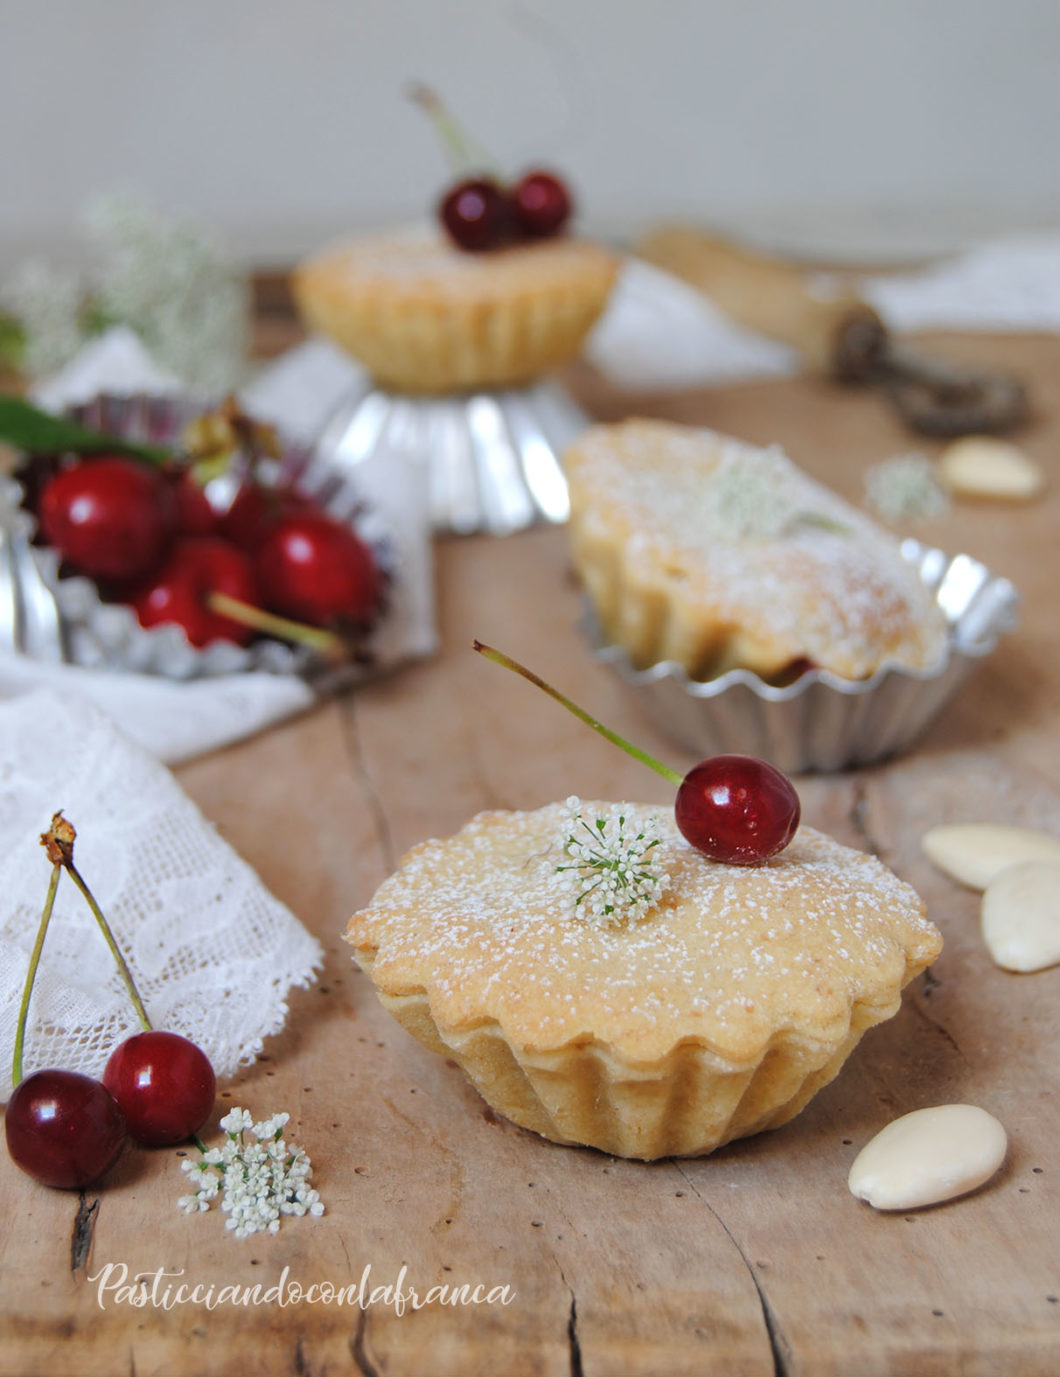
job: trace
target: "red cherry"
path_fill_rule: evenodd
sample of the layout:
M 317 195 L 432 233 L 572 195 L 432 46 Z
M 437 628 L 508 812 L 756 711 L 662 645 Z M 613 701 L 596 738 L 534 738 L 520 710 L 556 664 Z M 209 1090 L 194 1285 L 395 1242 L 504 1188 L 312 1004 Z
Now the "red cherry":
M 35 1072 L 16 1085 L 5 1109 L 5 1130 L 9 1153 L 18 1166 L 44 1185 L 65 1188 L 81 1188 L 99 1179 L 117 1160 L 126 1137 L 126 1122 L 123 1110 L 101 1082 L 82 1074 L 58 1068 Z
M 40 495 L 39 513 L 43 538 L 81 572 L 94 578 L 119 580 L 142 577 L 164 556 L 174 525 L 174 502 L 169 486 L 158 472 L 124 457 L 107 456 L 75 465 L 51 477 Z
M 179 475 L 173 484 L 173 494 L 175 505 L 175 526 L 178 534 L 188 536 L 201 536 L 212 535 L 217 528 L 217 517 L 203 488 L 186 472 Z
M 460 181 L 446 193 L 439 206 L 439 217 L 450 237 L 459 248 L 469 251 L 481 251 L 496 247 L 502 240 L 509 226 L 510 208 L 508 199 L 495 182 L 484 178 Z
M 314 507 L 311 500 L 290 488 L 270 488 L 248 481 L 240 487 L 227 511 L 218 519 L 217 528 L 220 535 L 246 552 L 254 553 L 272 526 L 283 517 L 295 511 Z
M 556 235 L 568 221 L 573 211 L 572 198 L 564 182 L 554 174 L 540 169 L 525 175 L 514 188 L 511 199 L 512 210 L 516 224 L 523 235 L 534 238 Z
M 262 594 L 268 607 L 279 614 L 313 625 L 326 626 L 334 622 L 366 623 L 378 608 L 381 590 L 380 573 L 370 548 L 345 524 L 322 512 L 309 510 L 288 515 L 275 524 L 258 549 L 255 565 Z
M 801 810 L 798 795 L 786 775 L 771 765 L 753 757 L 727 754 L 711 757 L 692 767 L 679 786 L 675 806 L 675 818 L 679 830 L 692 846 L 713 860 L 738 865 L 759 865 L 789 844 L 798 828 Z
M 131 600 L 141 625 L 147 627 L 170 622 L 181 625 L 192 645 L 202 647 L 216 640 L 226 640 L 239 645 L 247 644 L 254 633 L 250 628 L 211 609 L 207 602 L 208 593 L 219 592 L 250 605 L 258 605 L 260 595 L 249 556 L 218 537 L 196 537 L 178 541 L 159 573 L 132 595 Z
M 173 1032 L 153 1030 L 132 1035 L 113 1050 L 104 1071 L 103 1084 L 120 1106 L 124 1114 L 129 1135 L 147 1146 L 165 1146 L 180 1142 L 197 1133 L 212 1112 L 216 1090 L 215 1073 L 205 1053 L 193 1042 Z

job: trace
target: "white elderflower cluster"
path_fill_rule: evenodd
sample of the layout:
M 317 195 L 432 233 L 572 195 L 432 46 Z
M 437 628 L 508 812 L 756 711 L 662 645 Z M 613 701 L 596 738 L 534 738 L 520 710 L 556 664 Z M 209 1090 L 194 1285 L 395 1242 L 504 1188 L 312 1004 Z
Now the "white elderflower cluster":
M 590 922 L 599 925 L 614 925 L 624 920 L 635 924 L 657 904 L 669 880 L 669 874 L 651 853 L 659 844 L 655 817 L 650 816 L 641 828 L 630 820 L 628 805 L 609 804 L 603 815 L 587 821 L 577 797 L 571 796 L 566 801 L 567 811 L 564 850 L 572 859 L 572 864 L 557 867 L 558 871 L 565 872 L 575 911 Z
M 282 1135 L 290 1116 L 282 1112 L 256 1124 L 247 1110 L 235 1107 L 220 1122 L 228 1137 L 223 1147 L 202 1150 L 199 1162 L 187 1161 L 180 1164 L 195 1192 L 179 1197 L 178 1208 L 189 1214 L 209 1210 L 214 1200 L 221 1194 L 221 1210 L 227 1214 L 226 1227 L 242 1238 L 258 1232 L 277 1233 L 282 1215 L 321 1215 L 325 1211 L 317 1191 L 308 1185 L 312 1172 L 310 1159 L 303 1149 L 287 1143 Z
M 121 321 L 136 330 L 154 356 L 192 387 L 211 392 L 222 392 L 239 383 L 246 349 L 247 289 L 242 278 L 201 228 L 170 219 L 134 195 L 115 193 L 97 196 L 85 211 L 85 223 L 100 260 L 96 289 L 98 314 L 105 320 Z
M 67 362 L 79 350 L 83 337 L 82 313 L 83 289 L 77 273 L 33 258 L 19 266 L 0 287 L 0 308 L 9 312 L 19 323 L 24 341 L 24 353 L 20 362 L 31 375 L 38 376 L 53 372 Z
M 110 326 L 121 324 L 135 330 L 158 363 L 169 369 L 193 390 L 215 395 L 228 391 L 242 381 L 247 349 L 248 287 L 244 276 L 200 228 L 166 217 L 136 196 L 121 193 L 96 196 L 83 216 L 92 251 L 84 268 L 78 271 L 35 260 L 24 263 L 0 284 L 0 321 L 19 339 L 18 365 L 34 377 L 49 374 L 73 357 L 84 342 Z
M 800 506 L 798 496 L 792 492 L 792 466 L 780 446 L 774 445 L 759 452 L 727 447 L 704 492 L 704 515 L 708 531 L 720 538 L 741 539 L 771 539 L 790 534 L 799 527 L 812 527 L 838 534 L 847 534 L 849 527 L 822 512 Z
M 797 515 L 788 492 L 788 464 L 781 450 L 773 446 L 759 453 L 725 453 L 705 492 L 709 525 L 720 534 L 732 537 L 775 537 L 785 531 Z
M 892 457 L 873 464 L 865 473 L 866 502 L 878 515 L 891 522 L 929 519 L 943 514 L 949 506 L 948 495 L 938 479 L 935 466 L 925 455 L 916 452 Z

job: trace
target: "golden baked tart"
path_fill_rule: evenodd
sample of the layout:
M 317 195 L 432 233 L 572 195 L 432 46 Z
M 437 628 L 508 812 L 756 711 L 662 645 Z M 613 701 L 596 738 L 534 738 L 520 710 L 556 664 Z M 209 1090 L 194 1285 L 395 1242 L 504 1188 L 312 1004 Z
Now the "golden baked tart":
M 786 1123 L 834 1076 L 865 1030 L 897 1012 L 902 988 L 936 957 L 942 942 L 914 891 L 875 860 L 804 826 L 784 851 L 758 867 L 710 862 L 680 837 L 670 809 L 650 805 L 583 803 L 573 799 L 530 812 L 482 812 L 453 837 L 417 845 L 348 927 L 346 936 L 386 1008 L 421 1042 L 459 1063 L 491 1107 L 515 1122 L 559 1143 L 583 1144 L 632 1158 L 704 1154 L 733 1139 Z M 647 875 L 631 906 L 611 909 L 607 882 L 569 844 L 583 827 L 605 852 L 619 830 L 634 873 Z
M 676 662 L 692 679 L 707 680 L 741 667 L 775 683 L 811 667 L 827 670 L 846 680 L 864 680 L 888 662 L 916 670 L 936 668 L 947 650 L 945 618 L 914 566 L 902 558 L 897 542 L 861 512 L 799 470 L 777 447 L 762 449 L 713 432 L 658 421 L 631 420 L 588 430 L 563 456 L 571 503 L 570 537 L 574 563 L 607 639 L 625 649 L 637 670 L 664 661 Z
M 368 370 L 379 384 L 399 392 L 436 393 L 528 384 L 572 358 L 605 305 L 618 271 L 618 258 L 598 243 L 567 236 L 516 243 L 472 254 L 451 244 L 439 230 L 411 230 L 355 239 L 326 251 L 297 268 L 293 282 L 296 301 L 307 325 L 333 338 Z

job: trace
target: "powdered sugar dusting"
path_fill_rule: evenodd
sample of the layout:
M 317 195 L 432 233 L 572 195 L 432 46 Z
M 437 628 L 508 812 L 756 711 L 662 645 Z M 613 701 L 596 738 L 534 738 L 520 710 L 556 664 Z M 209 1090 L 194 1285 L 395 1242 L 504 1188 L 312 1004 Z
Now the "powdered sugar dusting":
M 617 259 L 602 246 L 587 240 L 566 236 L 537 241 L 523 242 L 484 252 L 473 253 L 456 248 L 437 230 L 418 226 L 353 240 L 325 252 L 318 262 L 335 266 L 336 277 L 347 289 L 381 287 L 399 296 L 427 293 L 434 298 L 459 299 L 487 298 L 510 291 L 568 289 L 580 276 L 612 278 L 617 269 Z
M 885 659 L 924 669 L 940 661 L 946 642 L 945 620 L 913 568 L 902 559 L 896 542 L 862 513 L 799 470 L 777 447 L 764 450 L 709 432 L 659 422 L 637 421 L 590 430 L 567 455 L 576 520 L 615 534 L 623 576 L 633 588 L 670 588 L 684 609 L 699 603 L 723 631 L 727 627 L 776 663 L 750 666 L 768 674 L 801 657 L 850 679 L 868 678 Z
M 695 1038 L 731 1058 L 753 1058 L 779 1029 L 825 1040 L 843 1036 L 854 1001 L 895 1001 L 908 973 L 931 961 L 941 944 L 914 891 L 875 860 L 804 827 L 790 847 L 763 867 L 741 868 L 712 863 L 693 850 L 677 831 L 670 810 L 648 805 L 622 805 L 633 826 L 658 829 L 657 865 L 669 874 L 658 905 L 637 923 L 600 928 L 574 918 L 562 865 L 565 807 L 556 803 L 532 813 L 484 813 L 474 819 L 455 837 L 418 846 L 349 926 L 348 939 L 362 951 L 378 950 L 371 974 L 382 990 L 398 994 L 426 988 L 437 1021 L 452 1031 L 494 1020 L 524 1048 L 554 1048 L 578 1039 L 596 1038 L 634 1059 L 660 1056 L 682 1039 Z M 587 813 L 610 805 L 586 803 Z

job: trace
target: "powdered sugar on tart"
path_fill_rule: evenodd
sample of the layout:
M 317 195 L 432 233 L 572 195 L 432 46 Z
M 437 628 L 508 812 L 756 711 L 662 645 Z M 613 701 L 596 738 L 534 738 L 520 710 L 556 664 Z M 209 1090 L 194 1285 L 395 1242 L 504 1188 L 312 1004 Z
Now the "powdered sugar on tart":
M 918 669 L 934 668 L 945 651 L 947 630 L 941 611 L 893 539 L 863 514 L 799 470 L 776 447 L 764 450 L 710 432 L 659 422 L 639 420 L 592 428 L 564 457 L 571 490 L 571 538 L 575 562 L 609 639 L 627 648 L 637 667 L 674 659 L 694 678 L 706 678 L 742 666 L 771 679 L 801 661 L 829 670 L 846 679 L 866 679 L 887 661 Z

